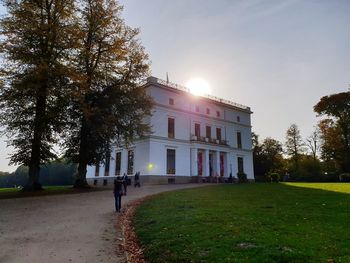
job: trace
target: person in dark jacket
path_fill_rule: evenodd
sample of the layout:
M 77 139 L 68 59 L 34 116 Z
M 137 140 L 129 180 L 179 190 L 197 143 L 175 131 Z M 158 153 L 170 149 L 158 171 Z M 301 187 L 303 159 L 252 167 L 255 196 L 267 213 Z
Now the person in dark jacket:
M 135 176 L 134 177 L 134 187 L 138 186 L 139 188 L 140 186 L 140 172 L 136 172 Z
M 122 178 L 124 190 L 124 195 L 127 195 L 127 189 L 128 181 L 128 177 L 126 173 L 124 173 Z
M 114 180 L 114 189 L 113 191 L 115 199 L 115 208 L 116 212 L 120 212 L 121 208 L 121 200 L 123 192 L 123 182 L 121 178 L 119 177 L 118 176 L 116 180 Z

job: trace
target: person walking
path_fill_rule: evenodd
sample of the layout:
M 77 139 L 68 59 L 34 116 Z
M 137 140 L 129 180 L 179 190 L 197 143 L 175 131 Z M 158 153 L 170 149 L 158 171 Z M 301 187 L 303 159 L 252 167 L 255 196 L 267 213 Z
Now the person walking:
M 138 186 L 139 188 L 140 186 L 140 172 L 136 172 L 135 176 L 134 177 L 134 187 Z
M 124 190 L 124 195 L 127 195 L 127 189 L 128 181 L 128 177 L 126 173 L 124 173 L 122 179 Z
M 115 199 L 115 208 L 116 212 L 120 212 L 121 208 L 121 200 L 123 192 L 122 186 L 123 188 L 123 183 L 122 179 L 118 176 L 116 180 L 114 180 L 114 189 L 113 191 Z
M 232 171 L 229 175 L 228 182 L 229 183 L 233 183 Z

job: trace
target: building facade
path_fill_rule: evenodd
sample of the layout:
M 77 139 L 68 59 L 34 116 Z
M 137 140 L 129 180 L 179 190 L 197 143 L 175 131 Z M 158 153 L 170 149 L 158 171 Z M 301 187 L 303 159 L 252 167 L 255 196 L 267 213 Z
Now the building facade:
M 114 147 L 110 158 L 105 163 L 98 166 L 88 166 L 87 178 L 95 184 L 106 184 L 117 176 L 126 173 L 130 176 L 139 171 L 143 182 L 158 183 L 177 182 L 189 182 L 199 178 L 215 177 L 224 178 L 231 174 L 235 177 L 238 172 L 244 172 L 250 180 L 254 180 L 251 133 L 251 111 L 249 107 L 212 96 L 198 96 L 191 94 L 187 88 L 153 77 L 149 77 L 144 87 L 149 95 L 153 98 L 155 103 L 152 115 L 145 120 L 152 128 L 152 134 L 141 140 L 136 140 L 133 145 L 127 148 Z

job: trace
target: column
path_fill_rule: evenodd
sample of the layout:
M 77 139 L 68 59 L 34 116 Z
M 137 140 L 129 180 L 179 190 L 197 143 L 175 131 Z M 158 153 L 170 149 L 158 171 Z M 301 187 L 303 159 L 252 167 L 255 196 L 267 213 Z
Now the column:
M 110 162 L 110 168 L 109 175 L 111 176 L 115 176 L 115 168 L 116 162 L 115 164 L 116 156 L 116 152 L 115 147 L 112 147 Z
M 127 173 L 127 169 L 128 157 L 128 151 L 127 149 L 123 149 L 121 155 L 121 176 L 125 173 Z
M 198 176 L 198 149 L 196 148 L 192 148 L 191 151 L 191 175 L 194 176 Z
M 224 163 L 225 161 L 224 168 L 225 166 L 224 170 L 225 168 L 224 176 L 227 177 L 228 177 L 231 171 L 232 162 L 231 161 L 230 154 L 231 153 L 227 152 L 225 154 Z M 232 172 L 232 176 L 234 176 L 233 174 L 233 170 Z
M 220 176 L 220 153 L 221 152 L 217 151 L 215 153 L 215 170 L 214 174 L 216 177 L 216 175 Z
M 105 175 L 105 162 L 101 162 L 103 163 L 100 163 L 99 170 L 99 175 L 100 177 L 104 177 Z
M 207 148 L 204 153 L 204 161 L 205 159 L 204 164 L 204 176 L 208 176 L 210 175 L 209 164 L 209 151 Z

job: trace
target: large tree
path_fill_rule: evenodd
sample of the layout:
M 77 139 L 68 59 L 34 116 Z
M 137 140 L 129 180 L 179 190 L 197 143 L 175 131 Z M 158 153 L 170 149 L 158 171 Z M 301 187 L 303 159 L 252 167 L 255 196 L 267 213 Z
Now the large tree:
M 314 111 L 321 115 L 325 115 L 331 118 L 335 121 L 335 125 L 339 127 L 340 131 L 340 134 L 343 146 L 344 152 L 344 169 L 346 172 L 350 172 L 350 92 L 344 92 L 326 96 L 322 97 L 318 103 L 314 107 Z
M 71 124 L 66 135 L 65 146 L 67 150 L 65 154 L 78 164 L 78 172 L 75 187 L 84 187 L 88 186 L 86 179 L 86 169 L 87 165 L 97 164 L 109 157 L 112 142 L 120 144 L 122 142 L 126 144 L 132 141 L 135 137 L 140 136 L 149 131 L 149 127 L 142 122 L 143 118 L 150 113 L 152 103 L 150 97 L 146 95 L 145 91 L 140 85 L 147 75 L 149 69 L 148 58 L 138 40 L 138 30 L 128 27 L 121 18 L 121 7 L 113 0 L 82 0 L 79 4 L 79 35 L 76 59 L 74 63 L 76 70 L 74 81 L 76 88 L 72 95 L 72 106 L 70 110 L 70 118 Z
M 336 171 L 340 172 L 345 170 L 346 166 L 346 158 L 345 160 L 346 153 L 346 149 L 345 149 L 341 133 L 341 129 L 337 122 L 331 119 L 324 119 L 319 122 L 321 145 L 321 158 L 326 166 L 331 173 Z
M 317 159 L 317 157 L 320 147 L 320 131 L 319 127 L 315 127 L 314 131 L 312 133 L 309 137 L 306 138 L 306 145 L 309 149 L 310 150 L 314 161 L 318 160 Z
M 280 171 L 283 165 L 282 160 L 283 159 L 282 155 L 283 151 L 282 147 L 282 143 L 272 138 L 268 137 L 266 138 L 265 138 L 262 144 L 262 152 L 265 157 L 267 163 L 269 168 L 269 172 L 271 171 L 278 172 Z
M 10 159 L 10 163 L 29 166 L 29 180 L 24 189 L 29 190 L 41 189 L 39 178 L 40 164 L 55 157 L 52 146 L 56 141 L 56 133 L 62 130 L 64 106 L 66 102 L 65 93 L 69 83 L 67 76 L 68 68 L 65 62 L 71 45 L 71 36 L 73 21 L 74 4 L 72 0 L 6 0 L 2 2 L 9 14 L 0 20 L 2 38 L 0 44 L 2 59 L 1 71 L 2 83 L 0 94 L 1 125 L 5 127 L 5 132 L 9 137 L 8 145 L 13 146 L 15 150 Z
M 255 175 L 259 177 L 266 177 L 269 172 L 273 172 L 282 173 L 283 167 L 283 159 L 282 152 L 283 154 L 282 144 L 278 141 L 274 139 L 269 137 L 265 138 L 261 145 L 258 140 L 258 136 L 253 132 L 253 147 L 254 169 Z
M 293 165 L 293 169 L 292 167 L 294 173 L 298 172 L 300 155 L 304 152 L 304 144 L 302 138 L 300 134 L 300 130 L 296 124 L 292 124 L 288 129 L 286 133 L 286 143 L 285 141 L 286 152 L 290 157 L 292 161 Z

